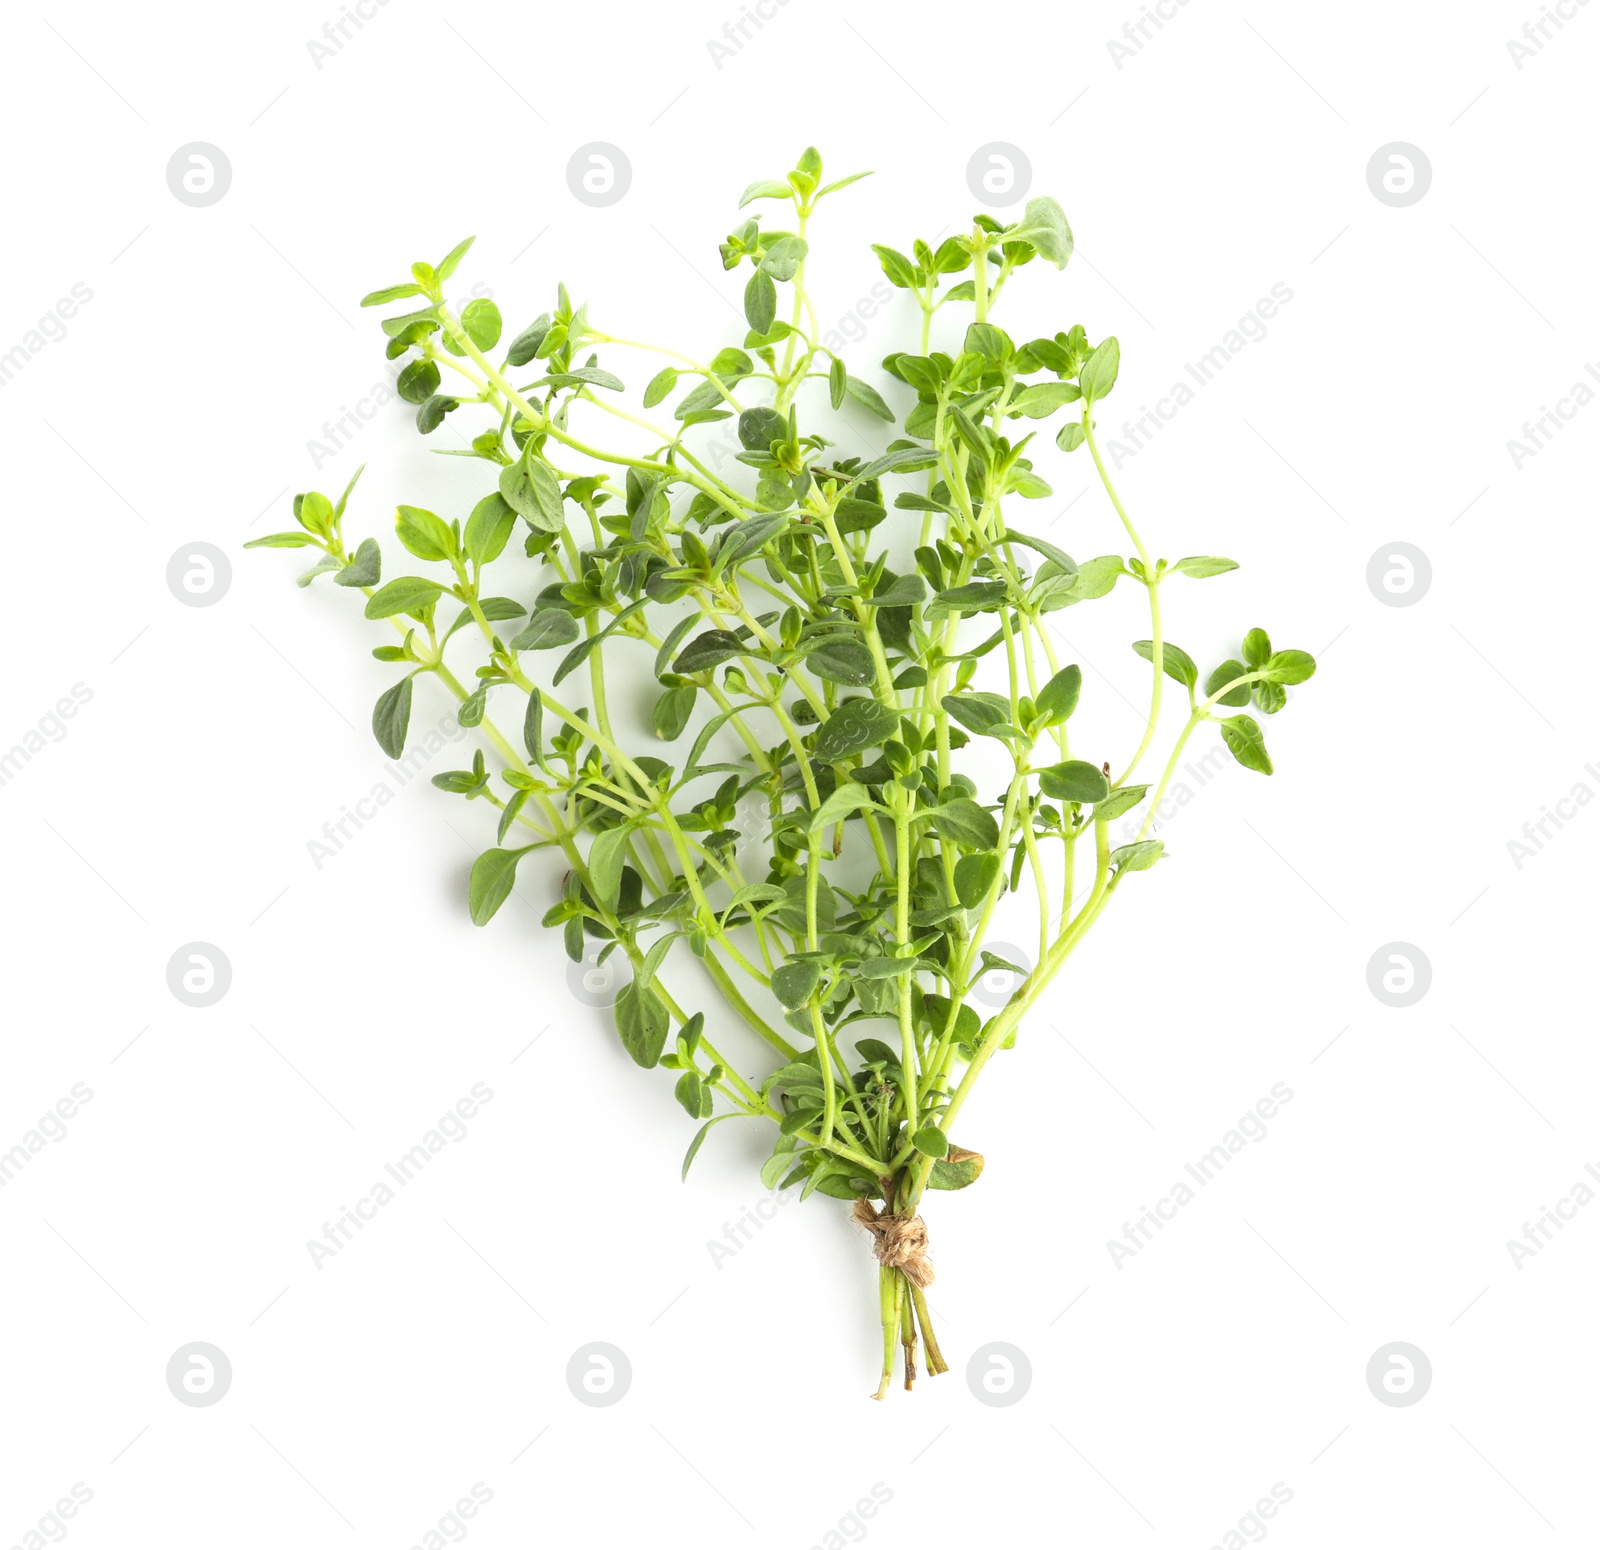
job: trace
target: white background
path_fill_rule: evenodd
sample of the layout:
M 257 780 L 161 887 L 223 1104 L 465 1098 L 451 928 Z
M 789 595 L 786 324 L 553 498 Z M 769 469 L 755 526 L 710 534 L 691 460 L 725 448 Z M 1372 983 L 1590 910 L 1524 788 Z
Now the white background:
M 8 639 L 0 749 L 22 741 L 78 683 L 93 695 L 0 789 L 6 920 L 0 1151 L 82 1082 L 94 1097 L 0 1192 L 0 1545 L 58 1536 L 52 1505 L 80 1481 L 94 1497 L 64 1528 L 81 1545 L 420 1545 L 478 1481 L 493 1497 L 464 1527 L 476 1543 L 794 1544 L 1061 1541 L 1101 1546 L 1592 1543 L 1598 1204 L 1517 1269 L 1505 1243 L 1599 1163 L 1589 963 L 1598 815 L 1588 804 L 1518 867 L 1507 844 L 1578 784 L 1600 791 L 1591 622 L 1596 406 L 1518 469 L 1505 445 L 1600 359 L 1593 277 L 1594 81 L 1600 6 L 1585 7 L 1518 69 L 1505 45 L 1536 12 L 1526 5 L 1185 5 L 1118 67 L 1109 51 L 1135 4 L 842 8 L 793 0 L 718 69 L 709 49 L 735 5 L 428 8 L 392 0 L 318 68 L 306 43 L 338 16 L 330 5 L 50 7 L 7 22 L 4 351 L 79 281 L 94 298 L 3 387 Z M 680 1185 L 689 1121 L 568 987 L 559 939 L 537 927 L 556 876 L 532 867 L 491 930 L 469 924 L 464 886 L 486 817 L 417 779 L 319 870 L 307 844 L 386 774 L 367 716 L 390 677 L 351 593 L 292 585 L 300 555 L 239 552 L 245 539 L 286 525 L 294 490 L 336 490 L 369 460 L 346 531 L 385 534 L 397 499 L 464 514 L 482 466 L 430 458 L 394 402 L 318 470 L 307 445 L 384 375 L 379 331 L 356 299 L 476 231 L 459 286 L 487 285 L 514 331 L 569 285 L 602 325 L 707 356 L 743 335 L 715 254 L 746 182 L 780 174 L 814 140 L 834 173 L 876 168 L 817 219 L 812 271 L 824 320 L 844 318 L 880 277 L 867 245 L 962 228 L 976 208 L 965 167 L 987 141 L 1017 145 L 1074 224 L 1077 257 L 1019 273 L 996 318 L 1019 338 L 1072 325 L 1122 338 L 1124 372 L 1101 429 L 1155 401 L 1280 281 L 1294 300 L 1118 477 L 1154 552 L 1231 554 L 1241 572 L 1167 588 L 1170 636 L 1209 664 L 1255 623 L 1323 664 L 1269 731 L 1279 770 L 1271 782 L 1228 764 L 1162 830 L 1171 859 L 1131 883 L 963 1116 L 958 1139 L 989 1157 L 978 1187 L 929 1201 L 948 1376 L 869 1404 L 878 1341 L 871 1256 L 836 1201 L 790 1203 L 719 1269 L 706 1244 L 761 1197 L 757 1129 L 722 1126 Z M 1054 619 L 1088 674 L 1083 715 L 1114 757 L 1135 742 L 1140 604 L 1132 589 Z M 478 1082 L 494 1093 L 460 1140 L 320 1270 L 305 1245 Z M 1267 1133 L 1120 1270 L 1106 1246 L 1278 1082 L 1294 1092 Z M 1122 547 L 1088 463 L 1046 450 L 1055 495 L 1027 523 L 1082 557 Z M 173 553 L 201 539 L 232 557 L 232 588 L 211 608 L 181 607 L 164 580 Z M 228 1353 L 233 1386 L 214 1408 L 179 1405 L 164 1381 L 169 1356 L 197 1340 Z M 233 167 L 226 198 L 192 209 L 167 190 L 167 159 L 191 140 L 220 146 Z M 1028 1353 L 1033 1384 L 1015 1406 L 980 1405 L 965 1379 L 968 1358 L 996 1340 Z M 609 1409 L 574 1402 L 565 1364 L 593 1340 L 627 1352 L 633 1387 Z M 1387 607 L 1367 586 L 1368 559 L 1399 540 L 1427 554 L 1433 585 L 1412 607 Z M 626 152 L 632 188 L 605 210 L 572 198 L 565 166 L 591 140 Z M 168 958 L 194 940 L 227 954 L 229 994 L 197 1011 L 168 992 Z M 1428 1354 L 1432 1389 L 1403 1409 L 1368 1392 L 1368 1358 L 1398 1340 Z M 1433 185 L 1404 209 L 1369 191 L 1367 161 L 1391 140 L 1423 149 Z M 1400 941 L 1432 963 L 1428 995 L 1396 1010 L 1368 990 L 1368 959 Z M 851 367 L 870 379 L 912 326 L 902 305 L 871 320 Z M 1278 1481 L 1293 1497 L 1269 1522 L 1246 1516 Z M 876 1482 L 893 1495 L 871 1520 L 849 1517 Z M 446 714 L 430 686 L 413 724 Z

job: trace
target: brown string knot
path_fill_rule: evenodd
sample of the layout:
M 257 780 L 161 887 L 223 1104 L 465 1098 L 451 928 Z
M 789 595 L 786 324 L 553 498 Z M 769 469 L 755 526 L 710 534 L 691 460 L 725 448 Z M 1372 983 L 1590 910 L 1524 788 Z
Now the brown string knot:
M 881 1212 L 866 1198 L 857 1198 L 852 1209 L 852 1220 L 872 1234 L 875 1257 L 883 1266 L 899 1270 L 918 1288 L 926 1288 L 934 1281 L 934 1269 L 927 1255 L 929 1240 L 928 1229 L 920 1216 L 904 1217 L 896 1215 L 886 1208 Z

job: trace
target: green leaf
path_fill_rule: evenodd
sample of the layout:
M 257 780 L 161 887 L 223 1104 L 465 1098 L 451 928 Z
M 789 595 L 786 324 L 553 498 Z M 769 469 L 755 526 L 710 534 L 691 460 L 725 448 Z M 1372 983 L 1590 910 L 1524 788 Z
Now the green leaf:
M 1072 452 L 1084 444 L 1086 438 L 1084 428 L 1081 422 L 1074 420 L 1065 424 L 1057 434 L 1056 440 L 1058 447 L 1067 452 Z
M 809 669 L 827 681 L 848 686 L 861 687 L 873 683 L 877 666 L 869 648 L 854 638 L 843 636 L 825 636 L 817 640 L 806 653 L 805 660 Z
M 297 585 L 301 587 L 308 586 L 316 577 L 329 571 L 339 569 L 339 562 L 330 556 L 325 556 L 309 569 L 296 578 Z
M 900 978 L 915 972 L 918 967 L 918 959 L 911 957 L 901 958 L 886 956 L 876 956 L 862 959 L 853 972 L 858 980 L 874 981 Z
M 1217 556 L 1189 556 L 1172 563 L 1168 568 L 1168 574 L 1182 574 L 1197 578 L 1208 578 L 1239 568 L 1237 562 Z
M 410 282 L 374 290 L 363 297 L 360 303 L 361 307 L 384 305 L 393 301 L 425 294 L 421 286 Z
M 462 544 L 466 557 L 480 565 L 491 563 L 502 553 L 515 524 L 516 513 L 499 493 L 491 493 L 475 505 L 464 528 Z
M 1247 664 L 1253 669 L 1258 669 L 1265 665 L 1272 653 L 1271 641 L 1265 631 L 1259 628 L 1254 628 L 1245 635 L 1242 647 L 1242 654 Z
M 1259 724 L 1247 714 L 1224 719 L 1220 723 L 1220 731 L 1226 745 L 1237 761 L 1246 768 L 1268 775 L 1273 774 L 1273 768 Z
M 315 541 L 308 534 L 299 532 L 285 532 L 269 535 L 246 543 L 242 546 L 247 549 L 266 548 L 296 548 L 309 546 Z
M 1082 391 L 1072 382 L 1045 382 L 1026 386 L 1014 395 L 1006 410 L 1008 417 L 1023 416 L 1036 419 L 1047 418 L 1067 403 L 1079 400 Z
M 808 820 L 807 827 L 811 834 L 816 835 L 863 810 L 884 811 L 880 805 L 872 800 L 866 787 L 854 781 L 844 781 L 837 785 L 833 793 L 825 799 Z
M 1011 709 L 1009 700 L 989 691 L 969 691 L 945 696 L 942 703 L 947 714 L 969 730 L 980 735 L 987 734 L 993 727 L 1009 724 Z
M 813 202 L 852 184 L 857 181 L 873 174 L 870 170 L 846 176 L 829 184 L 818 190 Z
M 847 393 L 876 416 L 891 423 L 895 420 L 894 412 L 875 389 L 860 379 L 847 375 L 845 384 Z
M 703 632 L 687 645 L 672 664 L 672 672 L 685 675 L 708 671 L 753 649 L 730 631 L 715 629 Z
M 933 1189 L 948 1190 L 962 1189 L 974 1183 L 983 1171 L 984 1159 L 980 1154 L 952 1147 L 953 1156 L 943 1160 L 935 1161 L 929 1173 L 928 1186 Z
M 334 579 L 337 585 L 363 587 L 376 586 L 380 580 L 381 566 L 381 556 L 379 546 L 374 538 L 363 539 L 349 563 L 339 570 Z
M 820 982 L 822 974 L 822 965 L 815 960 L 804 959 L 785 963 L 773 972 L 771 982 L 772 993 L 787 1010 L 796 1010 L 807 1003 Z
M 816 734 L 814 748 L 815 757 L 824 763 L 837 763 L 852 754 L 881 744 L 898 733 L 900 719 L 897 711 L 872 699 L 858 698 L 845 701 L 829 717 Z
M 1003 864 L 1000 855 L 993 851 L 964 855 L 957 863 L 954 870 L 955 891 L 963 907 L 970 910 L 978 908 L 991 890 Z
M 709 1120 L 698 1130 L 685 1155 L 681 1169 L 680 1180 L 685 1179 L 690 1167 L 710 1130 L 716 1124 L 726 1119 L 738 1117 L 741 1111 L 730 1111 Z
M 609 371 L 592 366 L 579 368 L 566 372 L 552 374 L 549 379 L 552 385 L 558 387 L 569 387 L 581 385 L 602 387 L 612 391 L 625 391 L 625 383 Z
M 1287 691 L 1280 683 L 1259 682 L 1254 686 L 1253 695 L 1257 707 L 1265 713 L 1271 715 L 1280 712 L 1287 702 Z
M 441 375 L 437 364 L 431 360 L 419 359 L 411 362 L 401 370 L 396 382 L 396 390 L 402 399 L 416 405 L 424 403 L 437 391 L 441 381 Z
M 475 237 L 470 236 L 456 245 L 435 268 L 435 279 L 440 282 L 446 281 L 452 276 L 460 262 L 475 241 Z
M 1110 852 L 1109 862 L 1119 873 L 1146 870 L 1155 864 L 1162 854 L 1165 845 L 1159 840 L 1146 840 L 1117 848 Z
M 829 391 L 831 408 L 836 411 L 841 407 L 847 390 L 847 372 L 842 358 L 834 357 L 829 367 Z
M 780 237 L 767 248 L 759 264 L 760 271 L 769 275 L 775 280 L 788 282 L 793 279 L 806 255 L 809 246 L 802 238 L 792 235 L 785 235 Z
M 591 846 L 587 864 L 592 892 L 597 902 L 607 909 L 614 909 L 619 897 L 622 874 L 631 832 L 626 826 L 603 830 L 596 836 Z
M 1242 661 L 1230 660 L 1220 664 L 1206 680 L 1205 691 L 1207 698 L 1214 696 L 1226 684 L 1247 674 L 1250 670 Z M 1237 708 L 1248 704 L 1251 696 L 1251 686 L 1245 683 L 1221 697 L 1218 703 Z
M 653 675 L 659 680 L 667 670 L 673 653 L 683 638 L 698 622 L 698 614 L 691 614 L 680 620 L 663 642 L 658 652 L 653 669 Z
M 999 828 L 995 817 L 970 797 L 956 797 L 935 807 L 923 810 L 915 816 L 920 819 L 925 818 L 937 833 L 958 843 L 979 850 L 993 850 L 999 843 Z
M 486 352 L 492 349 L 499 340 L 502 330 L 502 318 L 496 305 L 490 298 L 478 297 L 469 302 L 460 315 L 461 326 L 478 349 Z
M 527 627 L 510 642 L 512 648 L 518 651 L 536 651 L 571 645 L 583 634 L 578 620 L 562 608 L 539 609 L 533 614 Z
M 1197 666 L 1186 652 L 1171 642 L 1164 642 L 1162 650 L 1162 669 L 1165 674 L 1189 689 L 1195 686 L 1198 676 Z M 1148 640 L 1133 642 L 1133 650 L 1147 661 L 1153 661 L 1154 644 Z
M 1105 799 L 1098 802 L 1094 809 L 1093 816 L 1095 822 L 1106 822 L 1121 816 L 1139 804 L 1144 798 L 1149 788 L 1147 784 L 1113 788 Z
M 1078 380 L 1085 399 L 1092 402 L 1102 400 L 1109 395 L 1117 379 L 1120 362 L 1120 349 L 1116 336 L 1110 336 L 1097 347 L 1079 371 Z
M 372 729 L 381 749 L 392 759 L 398 759 L 403 753 L 412 702 L 413 686 L 411 677 L 407 676 L 382 694 L 375 705 L 372 718 Z
M 1264 665 L 1265 677 L 1262 682 L 1270 684 L 1296 685 L 1304 682 L 1314 675 L 1316 668 L 1315 660 L 1309 653 L 1297 650 L 1285 650 L 1272 653 Z
M 899 288 L 915 289 L 916 284 L 916 270 L 911 261 L 895 249 L 879 244 L 872 244 L 872 250 L 877 256 L 884 273 L 893 285 Z
M 399 505 L 396 514 L 396 531 L 403 545 L 415 556 L 426 561 L 442 561 L 450 559 L 456 552 L 456 538 L 449 525 L 431 511 L 407 505 Z
M 973 322 L 968 327 L 963 343 L 963 352 L 982 356 L 991 363 L 997 365 L 1005 361 L 1012 352 L 1012 346 L 1005 332 L 992 324 Z
M 669 1030 L 669 1018 L 665 1007 L 653 990 L 646 988 L 641 990 L 631 981 L 620 990 L 613 1009 L 615 1024 L 622 1044 L 636 1064 L 646 1069 L 658 1064 Z
M 508 363 L 515 367 L 521 367 L 536 357 L 550 329 L 551 320 L 548 314 L 543 314 L 514 340 L 509 348 Z
M 478 926 L 487 925 L 509 896 L 514 885 L 517 865 L 526 849 L 490 849 L 479 855 L 472 868 L 469 886 L 469 907 L 472 920 Z
M 788 418 L 769 406 L 757 406 L 742 412 L 738 422 L 738 434 L 741 443 L 745 450 L 766 453 L 772 442 L 787 439 L 789 434 Z
M 852 485 L 875 479 L 886 473 L 910 473 L 930 468 L 937 462 L 937 455 L 930 449 L 911 446 L 902 446 L 893 448 L 853 473 L 850 481 Z
M 1028 200 L 1022 221 L 1002 233 L 1002 242 L 1027 242 L 1040 254 L 1059 269 L 1064 268 L 1073 251 L 1073 236 L 1064 213 L 1056 200 L 1047 196 Z
M 738 209 L 758 199 L 789 199 L 792 193 L 790 185 L 786 181 L 777 179 L 769 179 L 752 182 L 745 190 L 738 203 Z
M 927 597 L 927 588 L 921 577 L 915 575 L 895 576 L 886 572 L 869 601 L 874 608 L 906 607 L 922 603 Z
M 1062 669 L 1054 675 L 1039 693 L 1035 705 L 1044 726 L 1055 726 L 1066 722 L 1072 715 L 1079 701 L 1082 683 L 1082 669 L 1074 663 Z
M 714 1101 L 712 1091 L 695 1072 L 684 1072 L 675 1085 L 674 1096 L 692 1119 L 705 1120 L 711 1113 Z
M 776 316 L 777 299 L 774 281 L 768 273 L 759 270 L 751 276 L 746 288 L 743 300 L 744 313 L 749 326 L 755 333 L 765 335 L 771 328 Z
M 444 590 L 440 584 L 426 578 L 409 576 L 395 579 L 382 587 L 369 599 L 364 610 L 366 618 L 376 620 L 406 612 L 421 617 Z
M 423 434 L 429 434 L 441 424 L 445 416 L 459 407 L 459 401 L 453 397 L 435 394 L 427 399 L 418 409 L 416 420 L 418 430 Z
M 536 687 L 530 694 L 525 712 L 523 732 L 524 742 L 530 756 L 539 766 L 544 767 L 542 744 L 542 696 Z
M 1040 770 L 1040 788 L 1044 795 L 1057 800 L 1084 803 L 1098 803 L 1106 800 L 1110 792 L 1109 780 L 1098 766 L 1083 760 L 1071 760 Z
M 652 722 L 656 736 L 664 741 L 674 741 L 683 733 L 696 703 L 697 691 L 693 685 L 665 689 L 653 707 Z
M 679 374 L 676 369 L 667 366 L 651 378 L 644 391 L 643 403 L 646 408 L 654 407 L 670 395 L 676 386 Z
M 927 1156 L 942 1160 L 951 1148 L 947 1138 L 939 1126 L 930 1123 L 919 1128 L 912 1137 L 913 1146 L 920 1152 Z
M 967 613 L 996 611 L 1004 605 L 1007 595 L 1007 583 L 1002 580 L 982 580 L 939 591 L 929 611 L 942 614 L 950 612 Z
M 499 478 L 500 493 L 512 508 L 525 518 L 535 530 L 552 533 L 560 533 L 566 522 L 559 483 L 552 468 L 531 450 L 531 445 L 518 462 L 502 469 Z

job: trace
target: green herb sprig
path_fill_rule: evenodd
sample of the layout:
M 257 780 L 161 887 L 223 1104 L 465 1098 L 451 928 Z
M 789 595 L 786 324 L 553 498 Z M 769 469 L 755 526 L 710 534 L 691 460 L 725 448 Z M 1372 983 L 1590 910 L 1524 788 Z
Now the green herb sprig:
M 367 619 L 390 622 L 396 638 L 373 653 L 401 671 L 373 708 L 373 732 L 389 757 L 402 757 L 417 678 L 442 682 L 482 742 L 470 768 L 434 777 L 439 788 L 496 810 L 495 840 L 471 869 L 471 918 L 488 923 L 533 851 L 560 850 L 566 873 L 544 919 L 578 962 L 593 939 L 632 970 L 613 1007 L 616 1033 L 635 1063 L 674 1072 L 674 1096 L 698 1126 L 682 1169 L 723 1119 L 758 1116 L 775 1126 L 763 1184 L 856 1201 L 879 1251 L 884 1397 L 899 1344 L 910 1388 L 921 1340 L 931 1372 L 947 1370 L 927 1314 L 923 1193 L 971 1186 L 984 1159 L 951 1141 L 975 1084 L 1130 877 L 1164 858 L 1151 826 L 1188 741 L 1210 724 L 1245 769 L 1273 772 L 1257 711 L 1273 716 L 1316 663 L 1250 629 L 1237 655 L 1206 673 L 1164 633 L 1165 587 L 1237 568 L 1223 557 L 1153 558 L 1112 484 L 1095 437 L 1094 408 L 1114 390 L 1121 356 L 1114 336 L 1091 345 L 1082 325 L 1017 344 L 991 317 L 1019 269 L 1068 263 L 1074 239 L 1057 202 L 1035 198 L 1010 226 L 980 214 L 962 236 L 873 249 L 886 276 L 920 311 L 921 348 L 883 361 L 904 413 L 823 344 L 807 283 L 809 223 L 821 203 L 866 173 L 824 184 L 820 154 L 808 148 L 784 177 L 750 184 L 739 204 L 787 204 L 794 228 L 770 230 L 753 214 L 720 244 L 724 269 L 744 273 L 745 335 L 707 360 L 608 334 L 567 294 L 508 341 L 496 303 L 479 297 L 455 314 L 443 296 L 472 239 L 362 305 L 412 304 L 382 324 L 423 435 L 469 405 L 484 418 L 464 455 L 490 465 L 486 492 L 462 520 L 403 504 L 394 518 L 402 573 L 385 580 L 383 549 L 371 535 L 348 548 L 343 525 L 351 493 L 295 497 L 296 528 L 248 546 L 318 549 L 313 570 L 363 594 Z M 1071 743 L 1083 673 L 1059 660 L 1046 615 L 1108 596 L 1124 580 L 1146 595 L 1150 635 L 1132 646 L 1151 666 L 1148 716 L 1137 745 L 1119 764 Z M 1081 560 L 1011 524 L 1015 504 L 1051 493 L 1027 454 L 1039 428 L 1058 418 L 1061 450 L 1087 449 L 1131 551 Z M 985 947 L 997 907 L 1008 892 L 1037 903 L 1037 962 L 1012 965 Z M 650 734 L 617 723 L 608 700 L 608 670 L 635 678 L 648 663 L 659 686 Z M 736 1057 L 712 1042 L 698 1001 L 710 987 L 759 1043 Z M 1158 736 L 1169 679 L 1189 710 L 1154 780 L 1135 781 Z M 696 428 L 729 420 L 738 436 L 737 477 L 714 472 Z M 857 436 L 862 409 L 884 425 L 877 457 L 839 456 L 824 427 Z M 546 582 L 530 599 L 521 579 L 491 589 L 488 570 L 518 550 L 538 563 Z M 994 969 L 1020 979 L 1000 1011 L 984 1018 L 971 992 Z M 737 822 L 754 803 L 765 845 L 752 867 Z M 1002 783 L 988 793 L 956 764 L 968 747 Z M 934 322 L 967 318 L 956 350 L 931 349 Z M 1109 825 L 1146 804 L 1135 839 L 1114 848 Z M 623 375 L 642 358 L 655 366 L 632 410 Z

